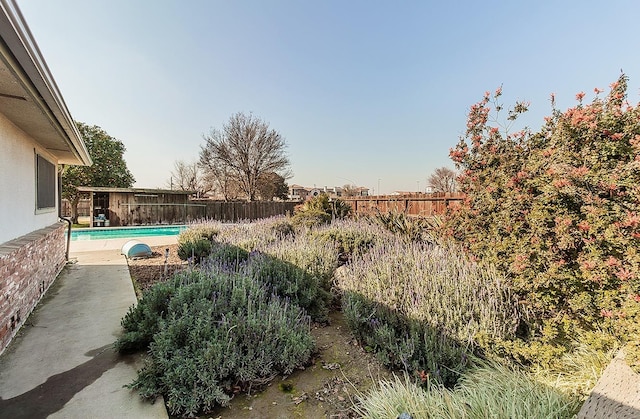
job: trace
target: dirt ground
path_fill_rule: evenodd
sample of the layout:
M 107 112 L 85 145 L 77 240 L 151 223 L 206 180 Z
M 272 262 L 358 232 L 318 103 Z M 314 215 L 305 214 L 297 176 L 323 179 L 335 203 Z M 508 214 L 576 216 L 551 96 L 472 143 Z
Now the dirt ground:
M 228 407 L 221 407 L 201 418 L 351 418 L 357 416 L 353 408 L 358 396 L 365 393 L 380 380 L 391 378 L 391 373 L 377 362 L 373 356 L 362 349 L 351 335 L 340 311 L 335 311 L 330 314 L 330 321 L 328 325 L 313 324 L 312 333 L 316 342 L 317 352 L 312 361 L 311 365 L 286 377 L 277 377 L 261 391 L 236 395 Z M 129 260 L 129 270 L 139 293 L 172 273 L 188 265 L 177 257 L 177 245 L 152 247 L 154 254 L 149 259 Z M 168 248 L 168 258 L 164 257 Z

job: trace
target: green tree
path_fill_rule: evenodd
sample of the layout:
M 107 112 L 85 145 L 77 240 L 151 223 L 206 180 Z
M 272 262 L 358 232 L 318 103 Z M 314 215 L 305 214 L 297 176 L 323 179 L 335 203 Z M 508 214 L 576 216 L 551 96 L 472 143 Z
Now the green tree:
M 131 187 L 135 181 L 133 176 L 129 170 L 123 157 L 126 148 L 122 142 L 112 137 L 100 127 L 77 122 L 77 127 L 86 145 L 88 151 L 93 161 L 93 166 L 62 166 L 62 198 L 69 200 L 71 207 L 71 214 L 72 222 L 77 223 L 78 217 L 77 206 L 82 194 L 77 190 L 77 186 L 112 187 Z
M 359 195 L 358 187 L 355 185 L 350 184 L 346 184 L 342 186 L 342 196 L 345 197 L 351 197 Z
M 224 183 L 231 181 L 238 185 L 249 201 L 255 201 L 259 193 L 258 187 L 261 176 L 270 173 L 276 173 L 286 179 L 290 176 L 289 171 L 290 163 L 285 153 L 286 143 L 280 133 L 270 128 L 268 123 L 250 114 L 236 113 L 230 117 L 229 122 L 223 126 L 222 130 L 213 129 L 209 135 L 204 137 L 206 144 L 200 148 L 200 165 L 213 177 L 217 179 L 222 172 L 225 178 Z

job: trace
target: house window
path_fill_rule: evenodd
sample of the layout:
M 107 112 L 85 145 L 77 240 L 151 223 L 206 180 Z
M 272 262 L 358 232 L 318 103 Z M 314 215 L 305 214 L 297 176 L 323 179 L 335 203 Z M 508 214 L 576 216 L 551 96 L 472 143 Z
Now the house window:
M 56 197 L 55 190 L 56 174 L 55 165 L 50 162 L 40 155 L 36 154 L 36 210 L 42 210 L 55 208 Z

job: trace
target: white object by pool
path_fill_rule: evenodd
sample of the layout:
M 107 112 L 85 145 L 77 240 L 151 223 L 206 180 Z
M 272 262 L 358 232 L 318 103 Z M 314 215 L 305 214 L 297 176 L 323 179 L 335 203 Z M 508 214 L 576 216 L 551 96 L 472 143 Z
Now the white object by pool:
M 122 246 L 121 253 L 122 254 L 131 259 L 136 258 L 150 257 L 152 254 L 151 248 L 147 244 L 143 243 L 138 240 L 129 240 Z

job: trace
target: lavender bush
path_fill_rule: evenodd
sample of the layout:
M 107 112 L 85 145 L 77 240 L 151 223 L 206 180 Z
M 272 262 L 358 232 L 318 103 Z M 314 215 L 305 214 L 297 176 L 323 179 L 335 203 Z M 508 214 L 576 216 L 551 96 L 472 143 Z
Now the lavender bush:
M 343 268 L 336 276 L 336 285 L 343 293 L 343 309 L 346 318 L 355 335 L 367 346 L 378 353 L 382 361 L 389 365 L 402 368 L 418 376 L 427 374 L 447 384 L 454 384 L 457 373 L 465 369 L 467 352 L 488 346 L 492 341 L 513 339 L 522 315 L 499 273 L 471 262 L 453 248 L 423 244 L 392 238 L 380 242 L 369 251 Z

